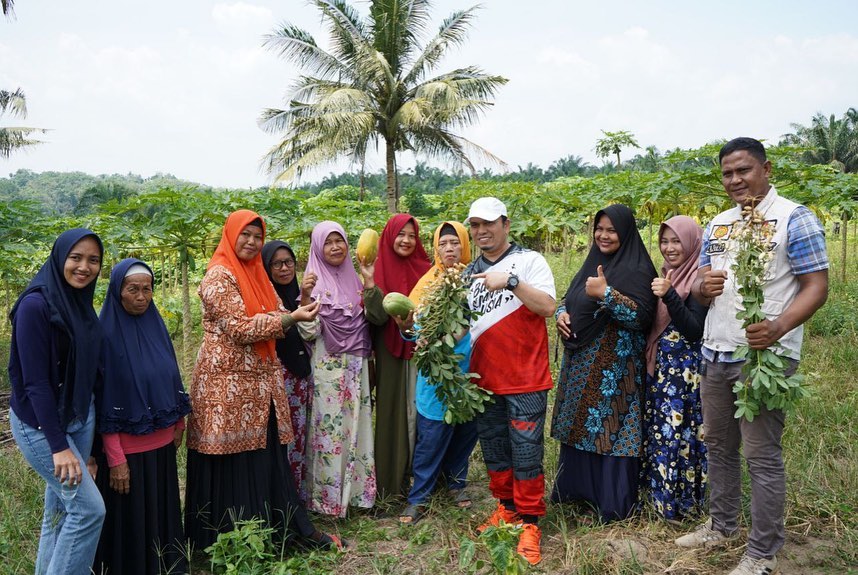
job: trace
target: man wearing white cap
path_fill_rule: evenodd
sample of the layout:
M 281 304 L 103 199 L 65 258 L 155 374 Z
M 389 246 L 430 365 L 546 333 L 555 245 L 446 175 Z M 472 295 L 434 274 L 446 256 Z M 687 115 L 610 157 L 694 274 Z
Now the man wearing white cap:
M 482 377 L 476 383 L 495 394 L 494 399 L 477 419 L 481 447 L 490 478 L 490 490 L 499 503 L 497 509 L 478 531 L 503 522 L 523 524 L 517 552 L 533 565 L 541 560 L 538 518 L 544 515 L 543 435 L 548 391 L 553 385 L 549 366 L 548 339 L 545 318 L 551 316 L 555 308 L 555 291 L 553 275 L 543 255 L 509 242 L 510 223 L 505 205 L 494 197 L 482 197 L 472 203 L 467 219 L 472 239 L 482 254 L 467 268 L 473 279 L 469 296 L 469 307 L 480 314 L 470 325 L 473 348 L 470 369 Z

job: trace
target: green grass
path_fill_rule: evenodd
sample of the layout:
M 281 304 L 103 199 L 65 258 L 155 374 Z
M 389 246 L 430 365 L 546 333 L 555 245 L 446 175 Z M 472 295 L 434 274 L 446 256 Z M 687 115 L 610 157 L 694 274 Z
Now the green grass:
M 830 301 L 808 325 L 801 371 L 809 376 L 814 395 L 802 403 L 796 413 L 788 417 L 783 444 L 788 478 L 786 521 L 789 540 L 779 556 L 784 574 L 858 573 L 858 385 L 858 348 L 855 344 L 855 327 L 858 322 L 858 289 L 833 280 Z M 381 502 L 376 510 L 352 512 L 347 520 L 317 517 L 318 526 L 348 538 L 355 544 L 347 554 L 292 554 L 291 550 L 277 559 L 293 573 L 332 573 L 350 575 L 394 573 L 447 575 L 463 572 L 458 565 L 463 539 L 475 541 L 475 562 L 485 562 L 479 573 L 490 573 L 489 550 L 484 541 L 473 537 L 473 530 L 494 509 L 478 447 L 472 458 L 470 480 L 476 503 L 471 510 L 458 510 L 445 492 L 432 497 L 428 516 L 415 526 L 399 526 L 396 516 L 401 506 L 391 501 Z M 720 573 L 732 568 L 744 551 L 743 539 L 727 548 L 703 553 L 680 551 L 671 541 L 695 525 L 695 520 L 676 525 L 663 522 L 649 507 L 630 520 L 607 525 L 593 524 L 584 509 L 549 504 L 543 527 L 543 562 L 531 572 L 575 575 L 688 574 Z M 0 557 L 0 574 L 32 573 L 41 516 L 42 485 L 11 444 L 6 444 L 0 457 Z M 580 265 L 581 253 L 548 258 L 557 275 L 558 294 L 562 295 L 573 271 Z M 556 440 L 546 439 L 545 468 L 548 490 L 553 483 L 559 450 Z M 209 561 L 197 555 L 193 564 L 193 573 L 208 573 Z M 743 528 L 748 526 L 748 497 L 745 489 Z M 9 344 L 0 337 L 0 352 Z M 856 261 L 850 259 L 850 269 L 855 269 Z M 839 253 L 833 243 L 831 253 Z

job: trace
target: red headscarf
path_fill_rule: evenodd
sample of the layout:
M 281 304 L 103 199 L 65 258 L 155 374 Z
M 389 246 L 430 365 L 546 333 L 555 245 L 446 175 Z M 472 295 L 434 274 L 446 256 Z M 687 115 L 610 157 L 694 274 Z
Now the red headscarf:
M 415 218 L 409 214 L 403 213 L 392 216 L 386 224 L 379 241 L 379 253 L 375 265 L 374 280 L 383 293 L 398 292 L 407 296 L 418 281 L 431 267 L 427 254 L 419 237 L 419 225 Z M 413 352 L 414 344 L 403 340 L 393 319 L 389 319 L 385 326 L 384 341 L 389 352 L 397 358 L 410 359 Z M 409 221 L 413 224 L 416 236 L 416 247 L 409 257 L 401 257 L 393 249 L 394 240 Z
M 249 261 L 239 259 L 235 251 L 236 242 L 240 234 L 245 227 L 257 220 L 261 223 L 264 242 L 265 232 L 265 222 L 257 213 L 250 210 L 238 210 L 229 215 L 224 225 L 221 239 L 208 265 L 207 271 L 216 265 L 222 265 L 231 271 L 238 281 L 239 288 L 248 318 L 257 314 L 278 310 L 278 297 L 269 279 L 261 258 L 261 251 Z M 263 360 L 274 360 L 276 356 L 275 339 L 254 343 L 254 348 Z

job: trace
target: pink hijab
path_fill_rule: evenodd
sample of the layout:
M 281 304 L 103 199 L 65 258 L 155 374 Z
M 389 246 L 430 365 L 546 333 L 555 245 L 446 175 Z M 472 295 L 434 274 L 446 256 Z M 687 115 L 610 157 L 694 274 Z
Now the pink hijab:
M 659 231 L 659 242 L 665 229 L 669 228 L 677 235 L 683 248 L 685 258 L 680 265 L 674 268 L 665 262 L 661 268 L 662 278 L 669 269 L 673 269 L 672 286 L 683 300 L 689 295 L 693 283 L 697 276 L 699 258 L 701 247 L 703 230 L 695 220 L 688 216 L 680 215 L 671 218 L 661 224 Z M 671 322 L 671 318 L 665 304 L 659 299 L 657 306 L 656 315 L 647 341 L 646 356 L 648 374 L 654 375 L 657 350 L 657 341 L 662 333 Z
M 324 242 L 331 233 L 338 233 L 345 241 L 348 249 L 348 241 L 346 233 L 340 224 L 330 221 L 322 221 L 312 229 L 309 259 L 305 270 L 317 274 L 318 279 L 311 296 L 321 302 L 319 314 L 326 350 L 329 354 L 348 353 L 366 358 L 371 352 L 371 344 L 368 325 L 364 313 L 362 301 L 363 286 L 354 268 L 348 251 L 344 262 L 338 266 L 330 265 L 324 258 Z

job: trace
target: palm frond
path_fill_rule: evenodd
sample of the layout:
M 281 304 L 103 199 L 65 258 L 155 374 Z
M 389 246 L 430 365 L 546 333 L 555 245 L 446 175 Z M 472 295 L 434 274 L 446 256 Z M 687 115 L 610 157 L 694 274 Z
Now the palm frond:
M 0 115 L 7 113 L 13 117 L 25 118 L 27 116 L 26 97 L 23 91 L 19 87 L 14 91 L 0 90 Z
M 476 11 L 480 6 L 476 5 L 466 10 L 454 12 L 442 23 L 436 35 L 429 43 L 413 64 L 411 69 L 403 78 L 404 83 L 409 84 L 420 81 L 432 69 L 440 62 L 449 47 L 463 44 L 466 38 Z
M 0 129 L 0 158 L 8 159 L 13 151 L 44 143 L 43 141 L 30 138 L 30 134 L 41 133 L 47 133 L 46 129 L 23 127 L 4 127 Z
M 289 61 L 293 62 L 307 69 L 312 73 L 327 76 L 334 74 L 346 78 L 352 78 L 352 68 L 317 45 L 314 39 L 308 32 L 285 22 L 279 30 L 264 37 L 263 46 L 275 51 Z

